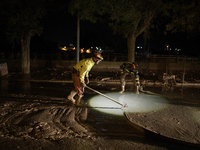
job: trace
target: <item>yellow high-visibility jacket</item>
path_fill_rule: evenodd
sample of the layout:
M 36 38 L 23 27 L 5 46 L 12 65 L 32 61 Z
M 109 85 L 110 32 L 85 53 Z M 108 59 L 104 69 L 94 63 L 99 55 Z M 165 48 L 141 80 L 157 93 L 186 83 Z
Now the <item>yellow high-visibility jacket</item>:
M 86 82 L 84 81 L 85 77 L 89 77 L 89 72 L 94 65 L 95 63 L 92 58 L 88 58 L 84 59 L 77 63 L 74 67 L 79 73 L 79 77 L 81 82 L 82 83 Z

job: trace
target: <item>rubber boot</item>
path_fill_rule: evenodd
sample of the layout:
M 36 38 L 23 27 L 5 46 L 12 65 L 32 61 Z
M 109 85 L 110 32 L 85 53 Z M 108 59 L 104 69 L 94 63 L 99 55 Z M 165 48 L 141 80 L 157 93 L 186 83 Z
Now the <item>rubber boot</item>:
M 137 86 L 137 94 L 139 94 L 139 86 Z
M 68 98 L 74 105 L 75 103 L 75 101 L 74 96 L 78 93 L 76 91 L 72 90 L 70 94 L 69 93 Z
M 75 103 L 76 106 L 84 106 L 80 103 L 81 101 L 81 97 L 82 99 L 83 95 L 78 95 L 80 96 L 77 96 Z
M 122 93 L 125 91 L 125 86 L 120 87 L 122 88 L 122 91 L 119 92 Z

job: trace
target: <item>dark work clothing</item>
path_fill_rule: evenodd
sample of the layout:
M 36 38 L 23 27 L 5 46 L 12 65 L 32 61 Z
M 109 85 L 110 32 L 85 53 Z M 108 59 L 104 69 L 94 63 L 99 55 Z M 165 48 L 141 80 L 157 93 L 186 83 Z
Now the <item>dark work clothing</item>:
M 120 78 L 121 86 L 125 86 L 125 79 L 126 75 L 131 75 L 133 83 L 137 85 L 138 86 L 140 86 L 139 76 L 138 73 L 138 65 L 134 63 L 132 63 L 126 62 L 128 63 L 123 63 L 120 67 L 121 76 Z

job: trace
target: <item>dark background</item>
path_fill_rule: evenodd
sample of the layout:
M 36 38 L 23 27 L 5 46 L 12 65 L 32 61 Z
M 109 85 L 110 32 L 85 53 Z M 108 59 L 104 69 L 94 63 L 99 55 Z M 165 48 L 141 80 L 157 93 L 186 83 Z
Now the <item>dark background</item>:
M 61 10 L 51 11 L 46 15 L 42 21 L 42 25 L 44 28 L 43 32 L 40 36 L 36 35 L 32 38 L 31 43 L 31 53 L 55 53 L 59 51 L 58 46 L 70 46 L 71 43 L 76 47 L 77 24 L 77 17 L 70 14 L 67 9 L 65 10 Z M 144 41 L 143 34 L 138 37 L 136 43 L 136 47 L 139 46 L 143 48 L 135 50 L 143 53 L 147 52 L 154 54 L 177 55 L 174 51 L 175 48 L 181 49 L 181 51 L 178 55 L 199 56 L 200 54 L 199 49 L 200 51 L 199 41 L 200 37 L 199 33 L 193 34 L 192 36 L 185 33 L 180 33 L 170 34 L 164 35 L 164 26 L 155 29 L 151 29 L 149 38 L 147 42 L 148 46 L 144 48 Z M 115 52 L 127 53 L 127 46 L 126 39 L 122 36 L 117 34 L 113 34 L 112 30 L 105 24 L 99 22 L 97 23 L 92 23 L 88 21 L 84 21 L 80 20 L 80 47 L 88 48 L 96 46 L 101 47 L 104 49 L 109 49 Z M 0 30 L 0 36 L 1 52 L 10 53 L 16 53 L 20 51 L 20 46 L 16 44 L 13 48 L 7 41 L 5 36 L 4 31 Z M 166 44 L 169 44 L 171 51 L 166 51 Z

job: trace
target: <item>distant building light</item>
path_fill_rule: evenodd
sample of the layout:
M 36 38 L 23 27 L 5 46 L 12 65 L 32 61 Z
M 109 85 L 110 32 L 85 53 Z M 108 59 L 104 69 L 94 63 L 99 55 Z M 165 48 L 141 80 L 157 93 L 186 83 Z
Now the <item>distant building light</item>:
M 138 46 L 137 45 L 137 49 L 142 49 L 142 47 Z
M 175 51 L 181 51 L 181 49 L 175 48 Z
M 91 53 L 91 51 L 92 50 L 88 49 L 87 48 L 86 53 Z
M 84 48 L 81 48 L 80 51 L 82 54 L 84 52 Z
M 62 50 L 66 51 L 66 48 L 63 47 Z

